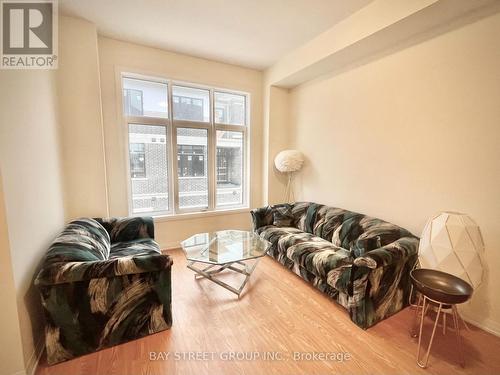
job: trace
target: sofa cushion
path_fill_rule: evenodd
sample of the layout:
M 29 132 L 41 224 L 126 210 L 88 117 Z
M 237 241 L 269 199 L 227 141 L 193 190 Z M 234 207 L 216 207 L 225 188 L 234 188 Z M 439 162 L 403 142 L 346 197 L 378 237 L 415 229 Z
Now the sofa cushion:
M 313 203 L 311 203 L 307 209 L 307 210 L 304 217 L 303 224 L 303 231 L 310 233 L 314 233 L 314 226 L 316 221 L 316 217 L 319 210 L 319 209 L 324 206 L 319 204 Z
M 273 225 L 269 225 L 258 228 L 256 231 L 262 238 L 268 241 L 275 245 L 282 236 L 294 233 L 302 233 L 302 231 L 294 227 L 277 227 Z
M 345 219 L 355 214 L 355 213 L 344 209 L 326 206 L 321 204 L 306 202 L 293 203 L 292 210 L 294 217 L 294 226 L 295 226 L 305 232 L 311 233 L 328 241 L 331 241 L 334 232 Z
M 293 226 L 294 217 L 292 211 L 290 204 L 281 204 L 273 206 L 273 225 L 279 227 L 289 227 Z
M 360 224 L 365 228 L 361 236 L 357 239 L 353 249 L 356 256 L 361 256 L 369 251 L 383 247 L 393 243 L 405 237 L 417 238 L 407 230 L 400 227 L 394 224 L 386 222 L 382 220 L 369 217 L 365 217 Z
M 51 245 L 45 257 L 43 267 L 58 262 L 91 261 L 105 260 L 108 259 L 110 250 L 110 239 L 106 230 L 95 220 L 88 218 L 83 218 L 71 221 L 56 238 Z
M 337 246 L 350 250 L 354 259 L 361 256 L 367 252 L 387 245 L 403 237 L 414 237 L 410 232 L 398 226 L 379 219 L 355 213 L 352 213 L 334 232 L 332 238 L 332 243 Z
M 313 231 L 314 234 L 328 241 L 331 241 L 334 232 L 344 221 L 355 213 L 344 209 L 334 207 L 322 206 L 318 210 L 315 221 Z
M 350 266 L 353 261 L 350 251 L 340 248 L 332 246 L 332 247 L 323 249 L 319 251 L 308 254 L 305 259 L 305 268 L 317 276 L 326 279 L 331 271 L 340 267 Z
M 352 295 L 352 290 L 350 290 L 352 285 L 351 276 L 352 269 L 351 265 L 346 265 L 344 266 L 340 266 L 330 270 L 327 276 L 326 283 L 331 287 L 347 295 Z
M 332 244 L 325 240 L 310 233 L 304 232 L 297 233 L 290 233 L 281 237 L 278 242 L 278 248 L 280 253 L 286 253 L 289 259 L 304 266 L 303 257 L 308 254 L 314 252 L 327 248 L 331 248 Z
M 265 226 L 272 225 L 273 221 L 273 212 L 271 206 L 266 206 L 264 207 L 251 210 L 253 225 L 254 230 L 260 229 Z
M 352 264 L 352 260 L 350 256 L 350 252 L 344 249 L 334 246 L 328 241 L 309 233 L 303 232 L 299 234 L 290 234 L 282 237 L 278 243 L 278 253 L 285 253 L 288 258 L 316 276 L 326 279 L 327 275 L 333 269 L 345 265 Z
M 122 217 L 100 218 L 94 219 L 97 221 L 104 227 L 109 234 L 110 240 L 111 243 L 131 241 L 142 238 L 154 238 L 154 225 L 153 218 L 145 216 L 146 217 Z
M 303 231 L 307 231 L 305 229 L 306 215 L 307 217 L 308 208 L 313 204 L 309 202 L 297 202 L 299 203 L 294 203 L 292 207 L 292 212 L 294 217 L 294 221 L 293 226 Z
M 138 239 L 138 240 L 123 242 L 119 242 L 112 244 L 109 257 L 110 259 L 128 256 L 134 255 L 151 254 L 161 253 L 160 248 L 156 241 L 152 239 Z

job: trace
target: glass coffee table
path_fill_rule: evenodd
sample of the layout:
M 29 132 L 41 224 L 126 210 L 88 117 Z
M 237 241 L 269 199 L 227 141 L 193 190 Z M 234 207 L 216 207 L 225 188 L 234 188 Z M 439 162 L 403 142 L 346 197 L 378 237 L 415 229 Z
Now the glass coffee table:
M 180 243 L 188 261 L 187 267 L 195 272 L 195 277 L 199 277 L 208 279 L 234 293 L 240 297 L 244 288 L 257 265 L 260 258 L 267 254 L 270 247 L 270 243 L 251 232 L 235 230 L 226 230 L 216 232 L 196 234 Z M 235 272 L 244 275 L 245 277 L 241 284 L 235 287 L 219 279 L 218 274 L 225 270 Z

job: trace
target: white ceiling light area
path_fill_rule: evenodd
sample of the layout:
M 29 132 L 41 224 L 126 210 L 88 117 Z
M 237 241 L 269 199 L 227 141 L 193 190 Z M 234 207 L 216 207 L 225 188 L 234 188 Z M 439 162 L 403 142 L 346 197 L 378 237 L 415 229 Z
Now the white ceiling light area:
M 261 70 L 270 66 L 284 55 L 346 18 L 372 1 L 370 0 L 169 0 L 60 0 L 60 13 L 85 19 L 94 23 L 100 35 L 190 55 Z

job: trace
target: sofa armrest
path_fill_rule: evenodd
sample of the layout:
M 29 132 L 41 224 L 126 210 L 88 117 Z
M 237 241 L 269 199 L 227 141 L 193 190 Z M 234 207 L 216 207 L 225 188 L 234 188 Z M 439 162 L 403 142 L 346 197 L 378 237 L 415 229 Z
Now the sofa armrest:
M 145 216 L 143 217 L 127 217 L 121 218 L 117 217 L 111 218 L 94 218 L 109 232 L 111 243 L 130 241 L 143 238 L 149 238 L 154 239 L 154 225 L 153 218 Z
M 35 279 L 35 285 L 52 285 L 66 283 L 70 283 L 99 278 L 110 278 L 127 275 L 155 272 L 171 268 L 173 262 L 170 256 L 162 254 L 138 254 L 140 255 L 127 256 L 101 261 L 65 262 L 60 262 L 54 263 L 46 268 L 42 268 Z
M 371 269 L 375 269 L 379 267 L 384 267 L 398 262 L 418 253 L 419 238 L 413 237 L 404 237 L 387 245 L 367 252 L 363 255 L 354 259 L 354 265 L 361 267 L 366 267 Z
M 251 210 L 252 219 L 253 225 L 253 229 L 254 231 L 261 227 L 268 225 L 271 225 L 273 222 L 273 211 L 271 206 L 267 206 L 265 207 L 259 208 Z

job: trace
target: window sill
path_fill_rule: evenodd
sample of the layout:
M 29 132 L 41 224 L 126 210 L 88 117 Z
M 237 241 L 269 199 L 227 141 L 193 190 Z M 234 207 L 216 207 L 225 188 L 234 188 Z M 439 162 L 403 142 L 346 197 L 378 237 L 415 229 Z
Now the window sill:
M 250 207 L 244 207 L 242 208 L 238 208 L 221 210 L 200 212 L 187 213 L 168 215 L 163 215 L 153 216 L 154 221 L 155 223 L 160 222 L 176 221 L 193 219 L 209 217 L 218 216 L 239 214 L 244 213 L 250 213 Z

